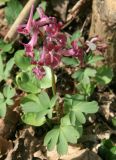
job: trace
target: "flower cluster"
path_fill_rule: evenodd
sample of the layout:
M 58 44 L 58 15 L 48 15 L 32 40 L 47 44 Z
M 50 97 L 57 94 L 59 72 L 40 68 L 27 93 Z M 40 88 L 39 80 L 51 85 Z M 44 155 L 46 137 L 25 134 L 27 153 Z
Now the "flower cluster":
M 58 67 L 59 64 L 61 60 L 62 56 L 71 56 L 76 57 L 81 61 L 79 62 L 83 63 L 83 58 L 84 52 L 85 52 L 83 48 L 78 46 L 78 41 L 76 40 L 72 41 L 71 45 L 73 46 L 71 48 L 67 48 L 66 46 L 67 42 L 67 38 L 65 34 L 60 32 L 61 26 L 62 28 L 62 23 L 57 21 L 55 17 L 49 17 L 46 15 L 41 7 L 37 8 L 37 11 L 39 15 L 39 20 L 34 20 L 33 17 L 33 13 L 34 7 L 32 6 L 28 21 L 27 20 L 27 24 L 20 25 L 17 30 L 18 30 L 18 32 L 25 35 L 29 35 L 31 38 L 29 42 L 27 44 L 23 43 L 22 43 L 25 49 L 25 55 L 31 59 L 31 63 L 36 66 L 33 69 L 33 73 L 35 74 L 38 79 L 42 79 L 45 75 L 46 74 L 44 68 L 44 66 L 49 66 L 49 67 L 54 69 L 54 68 Z M 38 38 L 42 36 L 43 40 L 43 47 L 41 52 L 40 53 L 40 58 L 39 60 L 35 60 L 34 48 L 37 44 L 38 40 Z M 92 44 L 98 40 L 92 40 L 86 42 L 87 50 L 87 52 L 91 49 L 89 44 L 92 43 Z M 99 48 L 100 50 L 100 45 Z

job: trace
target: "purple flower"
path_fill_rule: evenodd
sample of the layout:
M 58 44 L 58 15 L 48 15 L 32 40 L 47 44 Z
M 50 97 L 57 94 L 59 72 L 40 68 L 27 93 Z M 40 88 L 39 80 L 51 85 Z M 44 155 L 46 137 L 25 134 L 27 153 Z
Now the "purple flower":
M 46 25 L 50 24 L 54 23 L 52 24 L 56 23 L 56 18 L 54 17 L 45 17 L 37 21 L 33 21 L 33 25 L 32 23 L 34 29 L 38 30 L 40 27 L 45 27 Z
M 37 67 L 33 68 L 33 72 L 37 78 L 41 80 L 46 74 L 44 68 L 40 66 L 35 66 Z
M 45 65 L 50 67 L 54 69 L 57 67 L 58 67 L 59 63 L 61 59 L 59 55 L 55 54 L 54 55 L 51 53 L 49 53 L 45 55 Z
M 59 64 L 61 59 L 61 56 L 57 54 L 57 51 L 56 53 L 52 47 L 54 46 L 49 46 L 49 49 L 48 47 L 47 49 L 45 44 L 43 47 L 43 52 L 41 54 L 39 62 L 39 65 L 43 65 L 48 66 L 52 68 L 56 68 Z
M 62 25 L 62 23 L 60 22 L 58 23 L 54 23 L 50 24 L 47 26 L 46 27 L 46 31 L 49 37 L 51 37 L 58 33 L 59 32 Z
M 63 34 L 59 32 L 54 36 L 52 37 L 47 37 L 45 41 L 44 40 L 44 45 L 47 50 L 49 51 L 53 50 L 58 53 L 58 51 L 63 50 L 61 49 L 65 48 L 67 39 L 65 35 L 66 34 Z
M 46 32 L 48 32 L 48 34 L 51 34 L 53 28 L 54 31 L 54 27 L 52 26 L 56 26 L 57 22 L 56 18 L 54 17 L 47 17 L 49 16 L 45 15 L 44 10 L 40 7 L 38 7 L 37 10 L 39 14 L 40 18 L 40 20 L 36 22 L 35 21 L 35 26 L 40 27 L 44 26 L 43 27 Z M 49 28 L 52 27 L 52 28 L 50 31 Z
M 78 41 L 74 40 L 73 42 L 72 40 L 71 46 L 72 44 L 72 48 L 70 49 L 65 49 L 61 51 L 61 54 L 64 56 L 68 56 L 77 57 L 80 61 L 82 64 L 83 56 L 84 52 L 82 48 L 78 46 Z
M 37 39 L 38 33 L 35 31 L 32 36 L 31 41 L 30 39 L 29 43 L 26 44 L 21 42 L 24 46 L 25 48 L 25 52 L 27 57 L 35 58 L 34 57 L 34 51 L 33 47 L 36 45 L 37 41 Z
M 65 35 L 65 34 L 58 32 L 53 38 L 54 42 L 56 42 L 56 43 L 60 48 L 59 49 L 66 46 L 67 39 Z
M 33 20 L 32 17 L 33 19 L 33 14 L 34 6 L 32 6 L 31 10 L 27 24 L 21 25 L 17 28 L 17 31 L 22 34 L 26 34 L 25 35 L 29 34 L 32 26 L 32 22 Z
M 31 38 L 31 39 L 27 44 L 23 43 L 22 44 L 24 45 L 27 58 L 28 57 L 30 57 L 31 63 L 32 64 L 34 65 L 33 72 L 36 76 L 38 79 L 42 79 L 45 75 L 45 71 L 43 67 L 43 66 L 47 66 L 54 69 L 59 66 L 62 56 L 70 56 L 78 58 L 80 61 L 82 65 L 83 61 L 83 57 L 84 51 L 78 44 L 78 42 L 79 41 L 75 40 L 71 43 L 72 47 L 69 49 L 66 48 L 67 38 L 65 34 L 60 32 L 61 26 L 62 28 L 62 23 L 57 21 L 55 17 L 50 17 L 46 16 L 42 8 L 37 8 L 40 18 L 39 20 L 33 20 L 33 11 L 34 7 L 32 6 L 29 18 L 27 24 L 22 25 L 18 27 L 18 31 L 19 33 L 28 34 Z M 43 47 L 39 60 L 35 60 L 34 49 L 35 45 L 36 46 L 38 38 L 38 36 L 41 36 L 43 41 Z M 91 43 L 95 43 L 98 41 L 96 36 L 96 38 L 92 39 L 91 42 Z M 99 45 L 99 50 L 103 49 L 102 46 Z M 86 47 L 87 46 L 88 42 L 86 42 Z

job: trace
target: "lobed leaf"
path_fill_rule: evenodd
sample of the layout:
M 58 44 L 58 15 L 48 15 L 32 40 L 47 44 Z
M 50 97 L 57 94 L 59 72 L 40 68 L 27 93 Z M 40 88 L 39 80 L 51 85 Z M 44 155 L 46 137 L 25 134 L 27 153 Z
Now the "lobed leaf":
M 24 56 L 24 50 L 19 50 L 15 53 L 14 60 L 15 58 L 15 63 L 21 70 L 26 71 L 28 70 L 31 65 L 30 62 L 30 58 Z
M 78 111 L 88 114 L 86 113 L 96 113 L 97 112 L 99 107 L 98 108 L 98 103 L 96 101 L 88 102 L 81 102 L 75 101 L 73 104 L 72 110 L 75 111 L 79 112 Z
M 10 75 L 10 72 L 14 64 L 14 57 L 10 59 L 6 64 L 6 66 L 4 70 L 4 79 L 7 80 L 7 79 Z
M 46 108 L 50 108 L 50 99 L 48 95 L 45 91 L 42 91 L 39 95 L 39 100 L 42 106 Z
M 42 117 L 38 119 L 37 114 L 38 113 L 26 113 L 28 114 L 24 114 L 22 117 L 23 122 L 30 125 L 37 126 L 42 126 L 46 121 L 46 120 L 45 116 Z
M 43 77 L 44 78 L 39 81 L 38 79 L 40 86 L 40 88 L 44 89 L 49 88 L 52 86 L 52 80 L 51 69 L 48 67 L 44 66 L 44 68 L 46 73 L 47 74 Z M 55 75 L 55 78 L 57 81 L 56 77 Z
M 8 85 L 6 85 L 3 90 L 3 93 L 6 98 L 9 99 L 15 96 L 15 89 Z
M 110 83 L 110 81 L 111 81 L 113 77 L 113 73 L 112 68 L 111 68 L 107 66 L 103 66 L 97 69 L 96 79 L 97 83 L 102 84 L 100 85 L 104 85 Z
M 6 114 L 6 104 L 7 103 L 3 102 L 1 103 L 0 104 L 0 117 L 4 118 Z
M 32 93 L 39 93 L 40 91 L 40 87 L 38 81 L 34 76 L 34 75 L 29 74 L 29 71 L 28 73 L 24 72 L 19 73 L 16 77 L 16 82 L 19 88 L 24 91 Z
M 67 154 L 68 150 L 68 144 L 65 136 L 64 135 L 62 131 L 60 131 L 58 139 L 57 148 L 57 152 L 60 154 L 58 155 L 62 155 Z

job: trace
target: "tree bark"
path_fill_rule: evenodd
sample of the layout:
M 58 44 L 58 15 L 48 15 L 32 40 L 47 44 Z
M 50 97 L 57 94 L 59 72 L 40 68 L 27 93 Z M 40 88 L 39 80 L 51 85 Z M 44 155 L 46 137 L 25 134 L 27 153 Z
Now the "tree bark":
M 109 65 L 116 69 L 116 0 L 93 0 L 92 13 L 92 20 L 90 30 L 90 35 L 89 33 L 90 38 L 92 36 L 98 35 L 103 38 L 104 38 L 104 41 L 108 44 L 108 48 L 106 54 L 106 59 Z

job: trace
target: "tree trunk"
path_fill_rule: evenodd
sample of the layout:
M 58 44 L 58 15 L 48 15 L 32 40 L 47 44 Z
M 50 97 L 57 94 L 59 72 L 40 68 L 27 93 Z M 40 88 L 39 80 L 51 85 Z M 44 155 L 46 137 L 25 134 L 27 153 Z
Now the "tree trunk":
M 114 69 L 116 69 L 116 0 L 93 0 L 92 13 L 92 21 L 90 29 L 90 37 L 93 36 L 98 35 L 103 38 L 104 38 L 104 40 L 108 45 L 107 53 L 106 54 L 106 59 L 109 65 L 112 66 L 113 66 Z

